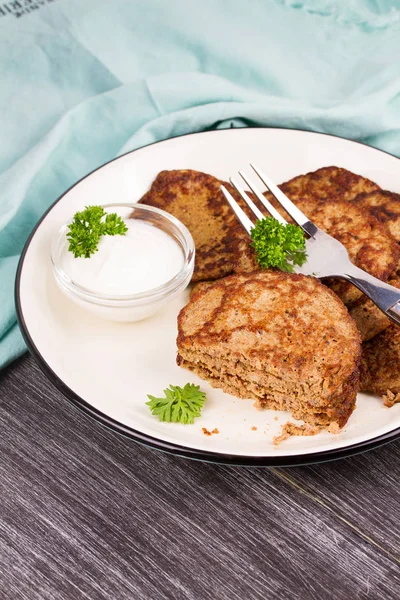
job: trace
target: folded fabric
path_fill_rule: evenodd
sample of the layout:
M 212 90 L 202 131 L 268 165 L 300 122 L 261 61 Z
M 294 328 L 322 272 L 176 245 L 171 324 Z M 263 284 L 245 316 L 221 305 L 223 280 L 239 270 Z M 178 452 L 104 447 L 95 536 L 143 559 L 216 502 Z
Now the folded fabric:
M 353 0 L 340 7 L 329 1 L 259 0 L 185 0 L 151 0 L 100 2 L 93 0 L 12 0 L 0 3 L 0 257 L 0 368 L 22 353 L 25 347 L 17 327 L 13 298 L 14 279 L 19 256 L 30 232 L 47 207 L 80 177 L 121 153 L 167 137 L 214 128 L 237 126 L 281 126 L 327 132 L 358 140 L 400 155 L 400 21 L 400 11 L 388 0 Z

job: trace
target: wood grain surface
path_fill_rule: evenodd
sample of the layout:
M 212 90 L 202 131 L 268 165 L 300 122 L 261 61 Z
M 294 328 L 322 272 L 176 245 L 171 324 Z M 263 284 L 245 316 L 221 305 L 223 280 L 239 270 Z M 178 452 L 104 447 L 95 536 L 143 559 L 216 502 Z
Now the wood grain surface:
M 2 600 L 127 599 L 249 600 L 256 599 L 347 599 L 398 599 L 400 595 L 400 508 L 398 497 L 400 474 L 400 442 L 394 442 L 366 454 L 332 463 L 287 469 L 228 467 L 191 461 L 154 451 L 106 430 L 74 407 L 49 383 L 31 358 L 25 357 L 0 374 L 0 459 L 0 539 L 1 549 L 0 596 Z

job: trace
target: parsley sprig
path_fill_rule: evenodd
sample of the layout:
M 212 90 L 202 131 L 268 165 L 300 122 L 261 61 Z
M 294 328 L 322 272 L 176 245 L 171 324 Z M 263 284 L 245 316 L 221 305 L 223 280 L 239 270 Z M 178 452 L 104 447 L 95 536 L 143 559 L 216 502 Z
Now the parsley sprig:
M 257 221 L 250 234 L 253 241 L 252 245 L 255 250 L 257 260 L 262 268 L 275 267 L 283 271 L 289 272 L 293 272 L 293 265 L 301 266 L 306 262 L 307 258 L 304 235 L 302 230 L 299 226 L 291 224 L 283 224 L 271 217 L 266 217 Z
M 76 213 L 72 222 L 68 228 L 67 238 L 69 242 L 69 250 L 74 254 L 75 258 L 80 257 L 88 258 L 98 250 L 98 245 L 100 238 L 104 235 L 125 235 L 128 229 L 122 218 L 115 213 L 107 214 L 103 207 L 99 206 L 87 206 L 84 210 Z
M 165 397 L 159 398 L 149 395 L 148 394 L 149 402 L 146 402 L 150 409 L 153 415 L 158 416 L 160 421 L 188 424 L 193 424 L 195 418 L 199 417 L 204 403 L 206 399 L 206 394 L 200 391 L 200 386 L 188 383 L 183 387 L 171 385 L 164 390 Z

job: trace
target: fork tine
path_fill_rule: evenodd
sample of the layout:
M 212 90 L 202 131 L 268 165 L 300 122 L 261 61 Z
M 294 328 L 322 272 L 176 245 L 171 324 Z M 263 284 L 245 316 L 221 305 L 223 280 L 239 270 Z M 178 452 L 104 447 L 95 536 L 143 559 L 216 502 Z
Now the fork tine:
M 220 188 L 229 204 L 243 226 L 249 235 L 254 226 L 252 222 L 233 197 L 223 185 L 221 185 Z
M 247 194 L 239 184 L 232 178 L 230 178 L 230 182 L 232 185 L 236 190 L 252 211 L 258 220 L 259 219 L 263 219 L 264 215 L 258 208 Z
M 239 171 L 239 174 L 259 200 L 264 206 L 273 218 L 277 220 L 282 224 L 287 224 L 287 222 L 273 206 L 263 195 L 246 175 L 243 171 Z M 263 214 L 262 218 L 265 216 Z
M 293 219 L 302 229 L 304 225 L 310 221 L 289 199 L 262 171 L 254 165 L 250 163 L 250 165 L 259 177 L 275 198 L 279 203 Z

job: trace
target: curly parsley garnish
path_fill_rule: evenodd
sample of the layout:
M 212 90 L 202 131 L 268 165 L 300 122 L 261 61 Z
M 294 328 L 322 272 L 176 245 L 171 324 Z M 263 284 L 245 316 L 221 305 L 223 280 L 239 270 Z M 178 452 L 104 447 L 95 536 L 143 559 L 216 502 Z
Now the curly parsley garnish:
M 252 246 L 255 250 L 257 260 L 262 268 L 275 267 L 283 271 L 289 272 L 293 272 L 293 265 L 301 266 L 306 262 L 307 258 L 305 243 L 305 238 L 302 230 L 299 226 L 291 224 L 283 224 L 271 217 L 266 217 L 257 221 L 250 234 L 253 241 Z
M 200 391 L 200 386 L 188 383 L 183 387 L 170 385 L 170 387 L 164 390 L 165 398 L 157 398 L 148 394 L 149 402 L 146 402 L 150 409 L 153 415 L 158 416 L 160 421 L 188 424 L 193 424 L 195 418 L 199 417 L 204 403 L 206 399 L 206 394 Z
M 68 228 L 67 238 L 69 242 L 69 246 L 68 250 L 74 254 L 75 258 L 80 257 L 88 258 L 98 250 L 98 245 L 100 238 L 104 235 L 125 235 L 128 229 L 122 218 L 115 213 L 107 214 L 105 210 L 100 206 L 87 206 L 84 210 L 76 213 L 73 221 Z

